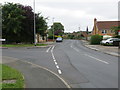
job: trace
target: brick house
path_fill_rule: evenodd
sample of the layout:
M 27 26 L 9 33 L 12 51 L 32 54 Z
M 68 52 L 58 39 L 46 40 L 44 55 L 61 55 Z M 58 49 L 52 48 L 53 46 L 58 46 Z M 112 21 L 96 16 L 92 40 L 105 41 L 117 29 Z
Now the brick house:
M 102 35 L 108 35 L 113 36 L 115 34 L 113 30 L 111 29 L 112 27 L 120 25 L 120 21 L 97 21 L 96 17 L 94 20 L 94 24 L 92 34 L 93 35 L 97 34 Z

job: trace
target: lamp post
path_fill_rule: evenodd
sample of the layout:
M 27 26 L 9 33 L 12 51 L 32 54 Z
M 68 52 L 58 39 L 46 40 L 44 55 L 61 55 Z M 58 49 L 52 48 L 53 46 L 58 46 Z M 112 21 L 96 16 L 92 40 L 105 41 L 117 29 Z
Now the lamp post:
M 36 30 L 35 17 L 35 0 L 33 1 L 34 13 L 34 44 L 36 47 Z
M 54 18 L 52 19 L 53 21 L 53 43 L 54 41 Z

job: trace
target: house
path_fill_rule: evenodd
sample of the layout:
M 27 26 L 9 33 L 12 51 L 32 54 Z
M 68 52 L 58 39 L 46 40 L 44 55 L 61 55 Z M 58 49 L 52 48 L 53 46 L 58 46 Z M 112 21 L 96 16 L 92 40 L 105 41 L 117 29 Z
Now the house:
M 93 28 L 92 35 L 98 34 L 103 36 L 104 35 L 108 35 L 113 36 L 115 34 L 113 30 L 112 31 L 112 27 L 120 25 L 120 21 L 97 21 L 96 17 L 94 20 L 94 24 Z

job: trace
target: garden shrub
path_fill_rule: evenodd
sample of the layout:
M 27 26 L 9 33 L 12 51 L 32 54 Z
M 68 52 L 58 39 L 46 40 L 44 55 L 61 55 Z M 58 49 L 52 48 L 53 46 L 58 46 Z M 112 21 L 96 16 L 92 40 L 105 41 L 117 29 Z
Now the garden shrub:
M 96 45 L 101 43 L 99 42 L 101 41 L 103 37 L 101 35 L 95 34 L 97 35 L 92 35 L 90 40 L 90 44 Z

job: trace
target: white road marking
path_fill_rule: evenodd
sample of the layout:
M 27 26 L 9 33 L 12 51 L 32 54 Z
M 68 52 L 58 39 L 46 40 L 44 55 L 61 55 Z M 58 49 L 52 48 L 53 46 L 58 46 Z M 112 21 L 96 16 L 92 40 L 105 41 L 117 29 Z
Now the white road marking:
M 51 50 L 52 53 L 55 46 L 53 46 Z
M 45 51 L 48 52 L 49 52 L 49 51 L 51 47 L 50 47 Z
M 61 74 L 62 74 L 62 72 L 59 68 L 58 70 L 58 73 Z
M 99 59 L 87 54 L 82 54 L 84 55 L 94 59 L 103 63 L 108 64 L 109 64 L 109 63 L 100 59 Z M 71 49 L 72 48 L 76 51 L 80 53 L 80 51 L 79 50 L 75 48 L 71 45 Z
M 94 57 L 87 54 L 84 54 L 84 55 L 92 58 L 98 61 L 102 62 L 106 64 L 110 64 L 107 62 Z
M 27 63 L 32 65 L 36 65 L 35 66 L 43 69 L 46 70 L 59 78 L 67 87 L 68 88 L 70 89 L 71 87 L 66 81 L 57 74 L 54 72 L 46 68 L 36 64 L 34 64 L 30 62 L 23 60 L 25 61 L 21 60 L 22 62 Z M 61 73 L 63 72 L 60 72 L 61 70 L 57 72 Z
M 62 74 L 62 72 L 59 68 L 61 67 L 58 66 L 57 59 L 56 61 L 55 57 L 53 53 L 53 49 L 56 47 L 54 45 L 51 49 L 52 58 L 53 58 L 55 65 L 58 70 L 58 73 L 61 74 Z
M 56 65 L 56 68 L 59 69 L 59 67 L 60 66 Z
M 56 65 L 59 63 L 55 62 L 54 61 L 55 65 Z
M 51 52 L 52 54 L 53 60 L 56 60 L 54 56 L 53 52 Z
M 56 62 L 55 58 L 54 61 L 55 62 Z

